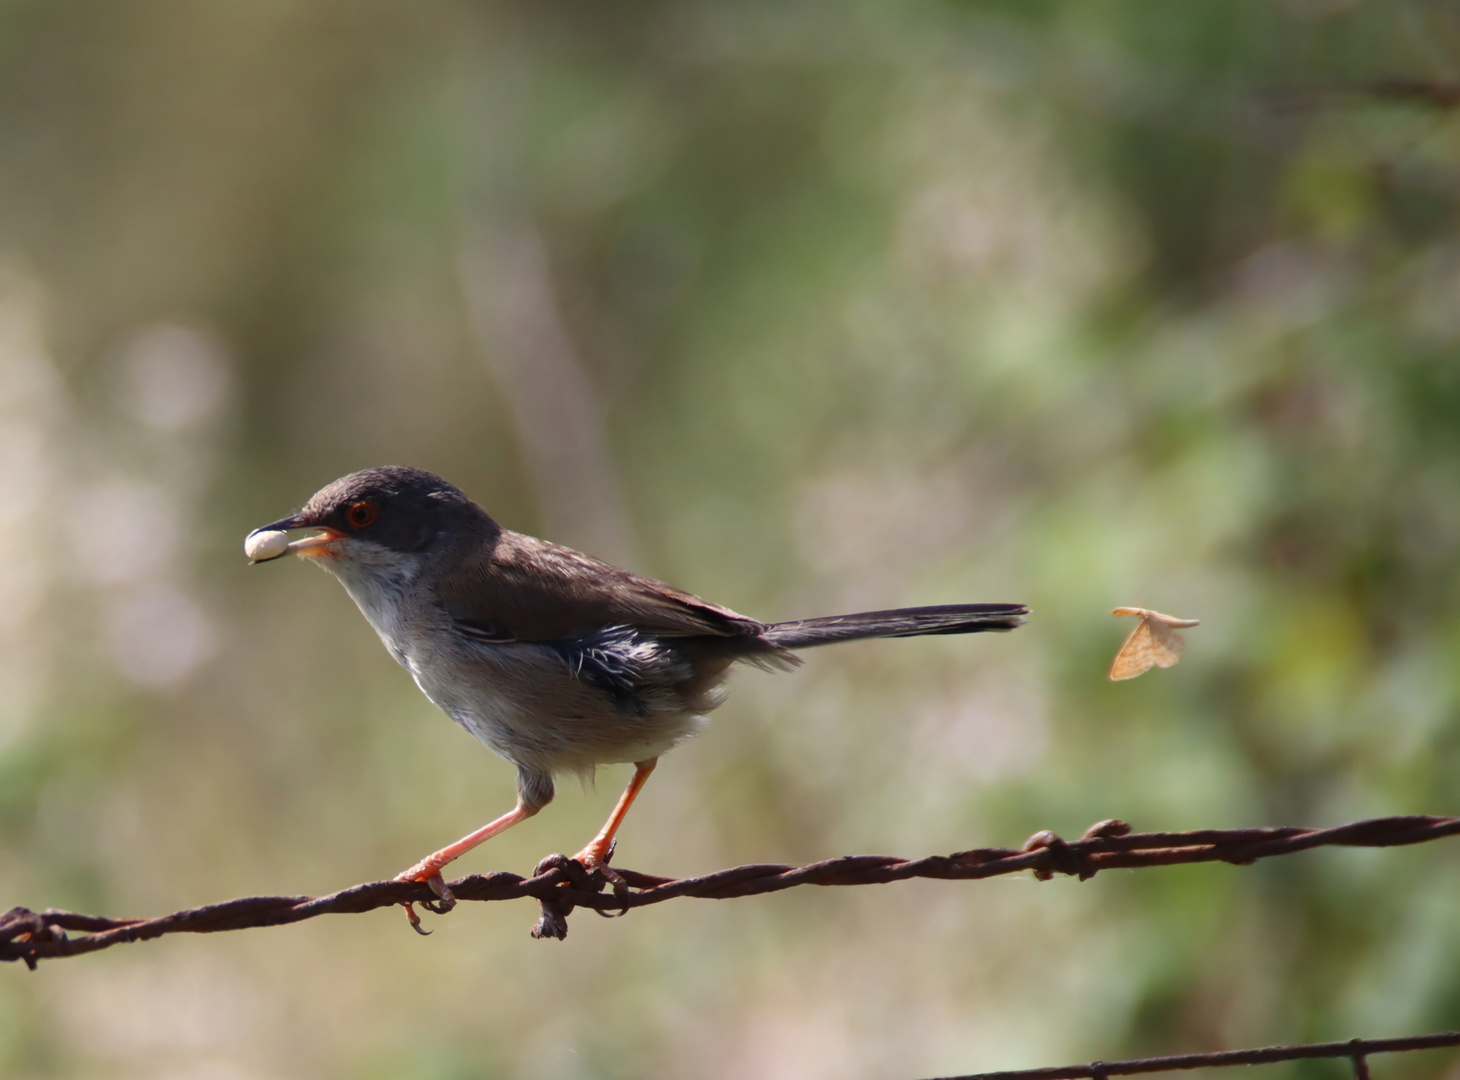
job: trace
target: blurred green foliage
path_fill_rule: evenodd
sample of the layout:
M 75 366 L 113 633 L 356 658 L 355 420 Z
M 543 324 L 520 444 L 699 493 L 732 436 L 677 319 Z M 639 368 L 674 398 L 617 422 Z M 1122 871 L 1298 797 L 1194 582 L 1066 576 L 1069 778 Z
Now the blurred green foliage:
M 7 903 L 143 915 L 242 894 L 320 892 L 388 875 L 509 806 L 512 771 L 432 710 L 334 584 L 301 565 L 244 566 L 240 539 L 346 470 L 398 461 L 443 472 L 509 525 L 590 549 L 765 619 L 910 603 L 1027 600 L 1034 621 L 1009 637 L 875 643 L 819 652 L 789 678 L 742 672 L 708 732 L 666 759 L 622 833 L 620 863 L 676 876 L 738 863 L 1015 844 L 1039 827 L 1071 835 L 1106 816 L 1161 830 L 1459 812 L 1460 770 L 1460 121 L 1442 101 L 1382 91 L 1387 78 L 1454 88 L 1460 19 L 1451 5 L 1413 0 L 669 3 L 9 2 L 0 12 L 0 872 Z M 20 1077 L 368 1077 L 913 1076 L 1460 1026 L 1460 856 L 1439 844 L 1394 851 L 1323 851 L 1244 869 L 1202 866 L 1056 882 L 923 883 L 669 906 L 608 923 L 578 915 L 565 945 L 528 941 L 528 907 L 459 910 L 421 942 L 392 914 L 133 947 L 0 978 L 0 1075 Z M 463 861 L 462 872 L 528 867 L 591 836 L 626 776 L 616 769 Z M 1180 668 L 1110 685 L 1118 603 L 1202 618 Z M 1448 1058 L 1386 1059 L 1386 1076 L 1438 1075 Z

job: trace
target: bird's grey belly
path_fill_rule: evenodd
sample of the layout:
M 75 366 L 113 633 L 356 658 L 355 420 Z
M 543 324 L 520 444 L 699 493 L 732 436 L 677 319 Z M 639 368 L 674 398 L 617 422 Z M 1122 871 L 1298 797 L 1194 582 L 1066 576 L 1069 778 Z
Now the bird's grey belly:
M 417 685 L 428 698 L 477 739 L 519 767 L 540 771 L 589 773 L 599 764 L 640 761 L 657 756 L 701 728 L 704 722 L 676 694 L 659 691 L 629 705 L 586 679 L 582 660 L 573 661 L 551 645 L 516 643 L 493 645 L 471 641 L 407 601 L 411 582 L 374 576 L 340 577 L 343 584 L 393 657 L 409 672 Z
M 600 689 L 574 677 L 560 655 L 549 646 L 523 644 L 483 645 L 464 643 L 471 656 L 453 667 L 456 675 L 446 676 L 440 664 L 405 663 L 425 695 L 482 743 L 519 766 L 546 771 L 589 773 L 599 764 L 640 761 L 657 756 L 700 728 L 704 722 L 681 707 L 637 713 L 616 706 Z

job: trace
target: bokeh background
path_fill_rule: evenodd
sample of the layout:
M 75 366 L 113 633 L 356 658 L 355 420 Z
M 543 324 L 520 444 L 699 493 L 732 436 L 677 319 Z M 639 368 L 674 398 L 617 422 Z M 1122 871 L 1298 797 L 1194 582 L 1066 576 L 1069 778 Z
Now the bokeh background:
M 1016 635 L 860 644 L 812 653 L 794 676 L 741 672 L 710 730 L 666 759 L 623 830 L 618 862 L 660 875 L 872 851 L 914 856 L 996 844 L 1118 816 L 1143 829 L 1337 823 L 1378 814 L 1460 812 L 1460 114 L 1460 13 L 1449 3 L 1326 0 L 488 3 L 307 0 L 4 3 L 0 29 L 0 903 L 149 915 L 241 894 L 320 893 L 390 874 L 511 806 L 513 772 L 426 703 L 331 579 L 295 561 L 249 568 L 240 540 L 347 470 L 403 462 L 443 472 L 512 526 L 595 552 L 765 619 L 958 599 L 1028 601 L 1036 617 Z M 564 944 L 530 941 L 533 905 L 464 906 L 419 940 L 396 911 L 141 946 L 0 974 L 0 1073 L 8 1077 L 287 1078 L 911 1077 L 1290 1041 L 1408 1034 L 1460 1026 L 1460 851 L 1437 844 L 1397 851 L 1324 851 L 1248 868 L 1202 866 L 1042 882 L 921 883 L 668 905 L 609 922 L 579 912 Z M 629 773 L 615 766 L 459 865 L 519 872 L 592 836 Z M 1104 671 L 1129 624 L 1108 615 L 1120 603 L 1202 618 L 1181 667 L 1113 686 Z M 1386 1077 L 1437 1076 L 1456 1065 L 1444 1055 L 1384 1059 Z M 1339 1076 L 1339 1065 L 1269 1073 Z

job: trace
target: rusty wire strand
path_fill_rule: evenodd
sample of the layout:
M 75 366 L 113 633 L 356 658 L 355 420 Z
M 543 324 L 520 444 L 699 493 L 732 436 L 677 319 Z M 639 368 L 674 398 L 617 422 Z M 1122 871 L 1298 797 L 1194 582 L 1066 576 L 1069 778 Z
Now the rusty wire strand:
M 609 893 L 601 875 L 587 876 L 580 865 L 558 855 L 545 859 L 531 879 L 505 872 L 468 876 L 449 884 L 456 901 L 539 900 L 543 913 L 533 930 L 534 937 L 562 938 L 567 933 L 567 916 L 576 907 L 591 908 L 606 916 L 684 896 L 724 899 L 779 891 L 803 885 L 845 886 L 888 883 L 913 878 L 952 880 L 978 879 L 1029 871 L 1044 881 L 1059 873 L 1088 879 L 1101 870 L 1220 861 L 1240 865 L 1323 846 L 1380 847 L 1416 844 L 1460 833 L 1460 817 L 1406 816 L 1367 820 L 1327 829 L 1288 827 L 1136 834 L 1122 822 L 1111 820 L 1092 825 L 1078 841 L 1066 842 L 1048 831 L 1034 834 L 1020 849 L 985 848 L 913 860 L 881 855 L 845 856 L 799 867 L 777 864 L 744 865 L 693 878 L 675 879 L 618 869 L 626 888 Z M 386 881 L 361 884 L 322 897 L 286 896 L 241 898 L 149 919 L 118 919 L 50 909 L 38 913 L 19 906 L 0 916 L 0 960 L 21 960 L 33 969 L 39 960 L 92 953 L 122 942 L 145 940 L 177 933 L 207 933 L 286 924 L 334 913 L 359 913 L 406 903 L 435 901 L 435 894 L 424 884 Z M 87 934 L 73 940 L 67 931 Z
M 1350 1058 L 1358 1080 L 1368 1080 L 1367 1056 L 1371 1055 L 1460 1046 L 1460 1032 L 1444 1032 L 1413 1037 L 1382 1039 L 1354 1039 L 1349 1041 L 1281 1046 L 1232 1051 L 1221 1051 L 1025 1070 L 970 1074 L 939 1078 L 943 1080 L 1101 1080 L 1105 1077 L 1216 1067 L 1266 1064 L 1316 1058 Z

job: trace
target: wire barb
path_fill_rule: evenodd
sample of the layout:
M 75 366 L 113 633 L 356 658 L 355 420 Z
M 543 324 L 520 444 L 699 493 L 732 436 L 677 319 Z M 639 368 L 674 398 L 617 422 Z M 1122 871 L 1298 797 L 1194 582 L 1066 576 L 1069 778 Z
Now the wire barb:
M 1352 1063 L 1355 1074 L 1355 1080 L 1371 1080 L 1366 1054 L 1356 1053 L 1351 1058 Z
M 886 855 L 849 855 L 807 865 L 749 864 L 693 878 L 675 879 L 618 869 L 626 889 L 605 892 L 608 883 L 599 872 L 588 876 L 577 863 L 560 857 L 544 859 L 530 879 L 502 871 L 451 881 L 448 891 L 459 901 L 539 900 L 543 910 L 532 936 L 561 939 L 567 934 L 567 918 L 577 906 L 615 914 L 685 896 L 722 899 L 763 894 L 806 885 L 841 886 L 880 884 L 910 879 L 971 880 L 1030 871 L 1043 880 L 1061 874 L 1087 879 L 1106 869 L 1218 862 L 1240 865 L 1323 846 L 1376 847 L 1411 845 L 1460 834 L 1460 817 L 1408 816 L 1372 819 L 1325 829 L 1286 827 L 1139 834 L 1115 819 L 1095 824 L 1077 841 L 1065 841 L 1046 829 L 1034 834 L 1020 849 L 982 848 L 912 860 Z M 411 903 L 435 902 L 439 897 L 427 884 L 392 880 L 357 885 L 323 897 L 287 896 L 241 898 L 150 919 L 116 919 L 50 909 L 37 913 L 19 906 L 0 916 L 0 961 L 23 961 L 33 969 L 38 961 L 95 952 L 123 942 L 145 940 L 178 933 L 208 933 L 287 924 L 335 913 L 359 913 Z

